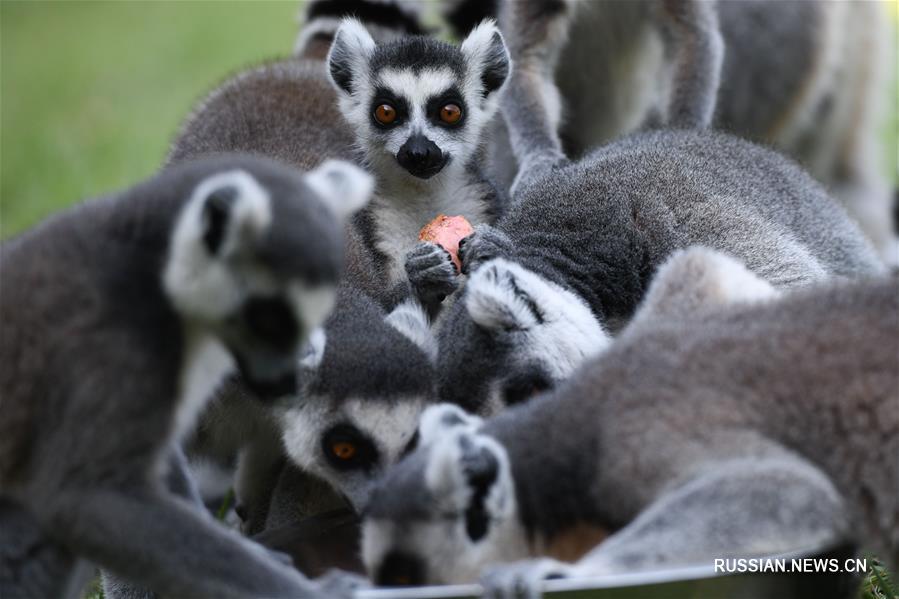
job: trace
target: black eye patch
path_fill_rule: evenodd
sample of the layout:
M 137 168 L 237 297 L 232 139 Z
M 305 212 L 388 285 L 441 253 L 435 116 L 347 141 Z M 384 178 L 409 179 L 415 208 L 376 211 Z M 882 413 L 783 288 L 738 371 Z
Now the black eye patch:
M 405 98 L 397 95 L 385 87 L 380 86 L 375 89 L 371 103 L 369 113 L 371 122 L 376 128 L 384 130 L 393 128 L 403 123 L 408 119 L 409 113 L 409 105 Z M 396 112 L 396 117 L 390 124 L 384 124 L 378 121 L 374 114 L 377 109 L 381 104 L 389 104 Z
M 472 493 L 469 505 L 465 512 L 466 533 L 473 542 L 477 542 L 487 534 L 490 521 L 490 517 L 486 505 L 486 498 L 492 485 L 497 481 L 499 470 L 499 463 L 492 451 L 484 447 L 478 448 L 465 436 L 461 436 L 458 441 L 462 452 L 461 463 L 462 469 Z
M 425 113 L 427 117 L 432 123 L 445 128 L 453 129 L 461 126 L 466 122 L 467 107 L 458 88 L 453 86 L 442 93 L 428 99 L 426 104 Z M 461 109 L 461 118 L 456 122 L 452 124 L 445 123 L 441 116 L 441 109 L 448 104 L 453 104 L 457 106 Z
M 369 437 L 352 424 L 346 423 L 340 423 L 332 427 L 322 436 L 321 449 L 326 459 L 331 466 L 340 471 L 351 471 L 356 470 L 369 471 L 379 462 L 379 452 L 375 445 Z
M 266 343 L 278 349 L 289 350 L 296 344 L 299 328 L 292 310 L 284 299 L 279 297 L 271 297 L 267 298 L 252 298 L 245 303 L 242 312 L 244 322 L 252 334 Z
M 537 394 L 552 388 L 552 381 L 541 371 L 535 369 L 528 372 L 510 377 L 503 383 L 503 399 L 507 405 L 513 405 L 527 401 Z

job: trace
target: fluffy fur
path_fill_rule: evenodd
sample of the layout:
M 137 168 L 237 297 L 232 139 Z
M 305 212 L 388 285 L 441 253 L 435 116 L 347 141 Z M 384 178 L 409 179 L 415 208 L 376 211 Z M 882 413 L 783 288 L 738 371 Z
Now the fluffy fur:
M 418 572 L 418 583 L 472 581 L 487 563 L 477 556 L 500 556 L 502 560 L 533 558 L 489 571 L 482 581 L 496 596 L 538 595 L 542 576 L 587 576 L 710 562 L 714 557 L 766 555 L 848 540 L 868 547 L 894 568 L 899 560 L 899 471 L 893 458 L 899 451 L 899 425 L 894 408 L 899 379 L 894 357 L 899 353 L 899 285 L 894 277 L 815 287 L 759 301 L 760 279 L 743 294 L 719 267 L 729 259 L 699 249 L 672 258 L 653 285 L 649 300 L 634 322 L 606 352 L 559 389 L 502 414 L 475 429 L 446 406 L 431 408 L 422 419 L 443 424 L 430 427 L 430 440 L 393 468 L 373 494 L 364 525 L 363 558 L 372 576 L 391 563 L 394 571 Z M 708 302 L 678 291 L 684 271 L 700 274 L 697 283 Z M 470 534 L 470 513 L 485 509 L 488 529 L 475 539 Z M 476 498 L 508 494 L 514 498 L 501 507 L 480 504 Z M 460 498 L 451 511 L 437 509 L 434 496 L 438 489 L 441 496 Z M 467 447 L 479 447 L 494 454 L 473 458 Z M 684 304 L 673 312 L 660 301 L 672 289 L 668 304 Z M 735 302 L 723 301 L 717 290 L 726 287 Z
M 516 53 L 526 54 L 528 67 L 514 71 L 504 101 L 509 126 L 522 169 L 511 207 L 494 227 L 482 226 L 459 247 L 464 271 L 472 273 L 499 257 L 580 298 L 603 327 L 614 330 L 632 316 L 652 274 L 672 252 L 695 243 L 729 253 L 776 288 L 794 288 L 835 276 L 853 277 L 883 271 L 883 265 L 856 226 L 822 188 L 792 162 L 767 149 L 721 133 L 698 130 L 661 130 L 627 136 L 594 151 L 584 159 L 572 162 L 565 158 L 544 102 L 549 81 L 538 57 L 548 57 L 565 34 L 558 26 L 570 17 L 564 10 L 543 21 L 545 46 L 515 48 Z M 463 297 L 449 311 L 439 334 L 438 391 L 442 400 L 458 403 L 461 396 L 477 403 L 489 414 L 497 388 L 521 388 L 517 374 L 516 355 L 534 355 L 526 370 L 544 381 L 526 381 L 525 386 L 544 388 L 559 380 L 545 364 L 560 361 L 575 365 L 583 356 L 546 350 L 510 334 L 504 325 L 486 326 L 474 304 Z M 516 306 L 532 306 L 535 314 L 550 310 L 541 294 L 529 295 L 522 284 L 515 284 L 517 298 L 505 304 L 510 315 L 522 312 Z M 576 311 L 564 311 L 552 324 L 575 319 Z M 583 324 L 571 322 L 572 329 L 588 331 Z
M 326 314 L 309 312 L 304 290 L 334 288 L 340 271 L 342 190 L 346 181 L 369 181 L 365 175 L 350 165 L 334 170 L 335 183 L 324 196 L 313 191 L 302 174 L 268 161 L 247 157 L 223 157 L 176 166 L 127 191 L 81 205 L 0 246 L 4 284 L 0 354 L 5 365 L 0 380 L 5 415 L 0 426 L 0 479 L 3 501 L 27 512 L 31 538 L 29 554 L 42 546 L 62 554 L 70 566 L 83 558 L 126 578 L 171 595 L 218 596 L 316 594 L 316 587 L 272 558 L 264 550 L 211 522 L 167 490 L 161 478 L 174 445 L 221 376 L 236 366 L 249 385 L 265 398 L 295 385 L 294 370 L 299 344 Z M 4 594 L 18 595 L 16 575 L 5 567 Z M 64 582 L 67 577 L 58 571 L 52 580 Z
M 418 231 L 440 213 L 461 214 L 473 223 L 492 222 L 501 210 L 503 201 L 492 184 L 479 173 L 483 128 L 496 111 L 499 96 L 511 66 L 501 34 L 488 22 L 474 29 L 459 48 L 424 36 L 410 36 L 391 43 L 378 44 L 358 21 L 346 20 L 338 31 L 328 59 L 330 77 L 337 92 L 343 117 L 356 134 L 356 144 L 377 179 L 377 194 L 364 226 L 365 240 L 375 249 L 391 283 L 409 280 L 420 299 L 431 307 L 456 288 L 456 273 L 448 254 L 432 244 L 418 244 Z M 439 112 L 446 103 L 459 106 L 463 113 L 459 122 L 450 126 L 440 120 Z M 385 103 L 396 108 L 396 120 L 388 125 L 379 124 L 374 115 L 377 107 Z

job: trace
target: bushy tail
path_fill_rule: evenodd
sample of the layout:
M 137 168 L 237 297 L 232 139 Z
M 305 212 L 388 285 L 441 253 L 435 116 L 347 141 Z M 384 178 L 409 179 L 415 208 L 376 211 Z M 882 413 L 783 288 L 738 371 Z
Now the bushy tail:
M 715 109 L 724 54 L 724 45 L 719 26 L 717 3 L 711 0 L 661 0 L 661 18 L 674 48 L 674 78 L 668 110 L 667 126 L 679 128 L 704 128 L 710 125 Z
M 512 148 L 519 165 L 519 170 L 512 188 L 513 199 L 521 187 L 542 176 L 551 168 L 566 161 L 558 134 L 561 112 L 560 94 L 554 82 L 554 70 L 561 50 L 566 42 L 576 0 L 530 0 L 504 2 L 501 11 L 501 25 L 509 47 L 513 62 L 513 69 L 502 100 Z

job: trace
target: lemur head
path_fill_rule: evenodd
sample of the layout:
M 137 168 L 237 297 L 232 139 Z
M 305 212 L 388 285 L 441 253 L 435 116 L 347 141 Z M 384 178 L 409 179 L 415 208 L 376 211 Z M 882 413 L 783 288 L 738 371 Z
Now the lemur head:
M 315 339 L 300 363 L 300 400 L 286 404 L 280 416 L 283 444 L 289 456 L 300 468 L 323 479 L 358 509 L 366 502 L 375 478 L 401 457 L 413 439 L 421 413 L 433 398 L 433 358 L 436 352 L 436 342 L 431 335 L 427 318 L 422 309 L 412 302 L 402 304 L 388 315 L 361 293 L 341 287 L 336 309 L 325 325 L 326 339 Z
M 510 58 L 501 34 L 492 22 L 486 21 L 474 29 L 459 47 L 424 36 L 412 36 L 378 46 L 359 21 L 349 19 L 344 21 L 337 33 L 328 58 L 329 74 L 338 92 L 341 111 L 355 131 L 359 142 L 373 168 L 379 173 L 430 179 L 452 164 L 464 167 L 474 157 L 480 145 L 482 129 L 496 111 L 499 94 L 510 72 Z
M 524 558 L 527 545 L 525 531 L 518 517 L 514 484 L 506 451 L 495 439 L 478 433 L 481 420 L 448 403 L 428 408 L 422 415 L 417 449 L 389 470 L 377 485 L 364 512 L 362 551 L 363 561 L 370 576 L 377 586 L 396 586 L 474 582 L 485 564 Z
M 268 398 L 295 390 L 296 361 L 300 345 L 330 312 L 342 263 L 342 221 L 367 203 L 373 184 L 370 176 L 348 163 L 330 161 L 306 175 L 275 162 L 257 158 L 212 158 L 172 168 L 178 172 L 201 173 L 186 192 L 186 201 L 176 219 L 163 272 L 164 288 L 174 308 L 183 319 L 187 333 L 210 334 L 219 339 L 230 352 L 247 384 L 261 397 Z
M 584 301 L 572 292 L 513 261 L 497 258 L 484 263 L 471 275 L 462 298 L 453 306 L 441 331 L 438 364 L 438 395 L 441 400 L 461 405 L 489 416 L 504 406 L 519 403 L 567 378 L 584 360 L 607 347 L 611 339 Z

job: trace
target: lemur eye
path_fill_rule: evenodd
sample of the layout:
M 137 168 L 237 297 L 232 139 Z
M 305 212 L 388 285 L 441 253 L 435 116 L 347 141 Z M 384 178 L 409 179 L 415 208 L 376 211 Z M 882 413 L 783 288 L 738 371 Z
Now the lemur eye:
M 342 422 L 335 425 L 324 433 L 321 440 L 321 448 L 329 464 L 334 468 L 341 471 L 370 471 L 379 461 L 379 451 L 370 437 L 354 425 L 348 422 Z
M 376 120 L 380 123 L 386 125 L 393 123 L 397 117 L 397 111 L 392 105 L 385 103 L 377 106 L 374 113 Z
M 356 454 L 357 449 L 354 443 L 337 441 L 331 445 L 331 451 L 336 457 L 342 460 L 348 460 L 353 458 Z
M 440 111 L 440 117 L 442 121 L 448 124 L 455 124 L 459 122 L 462 116 L 462 109 L 456 104 L 450 103 L 443 106 Z

